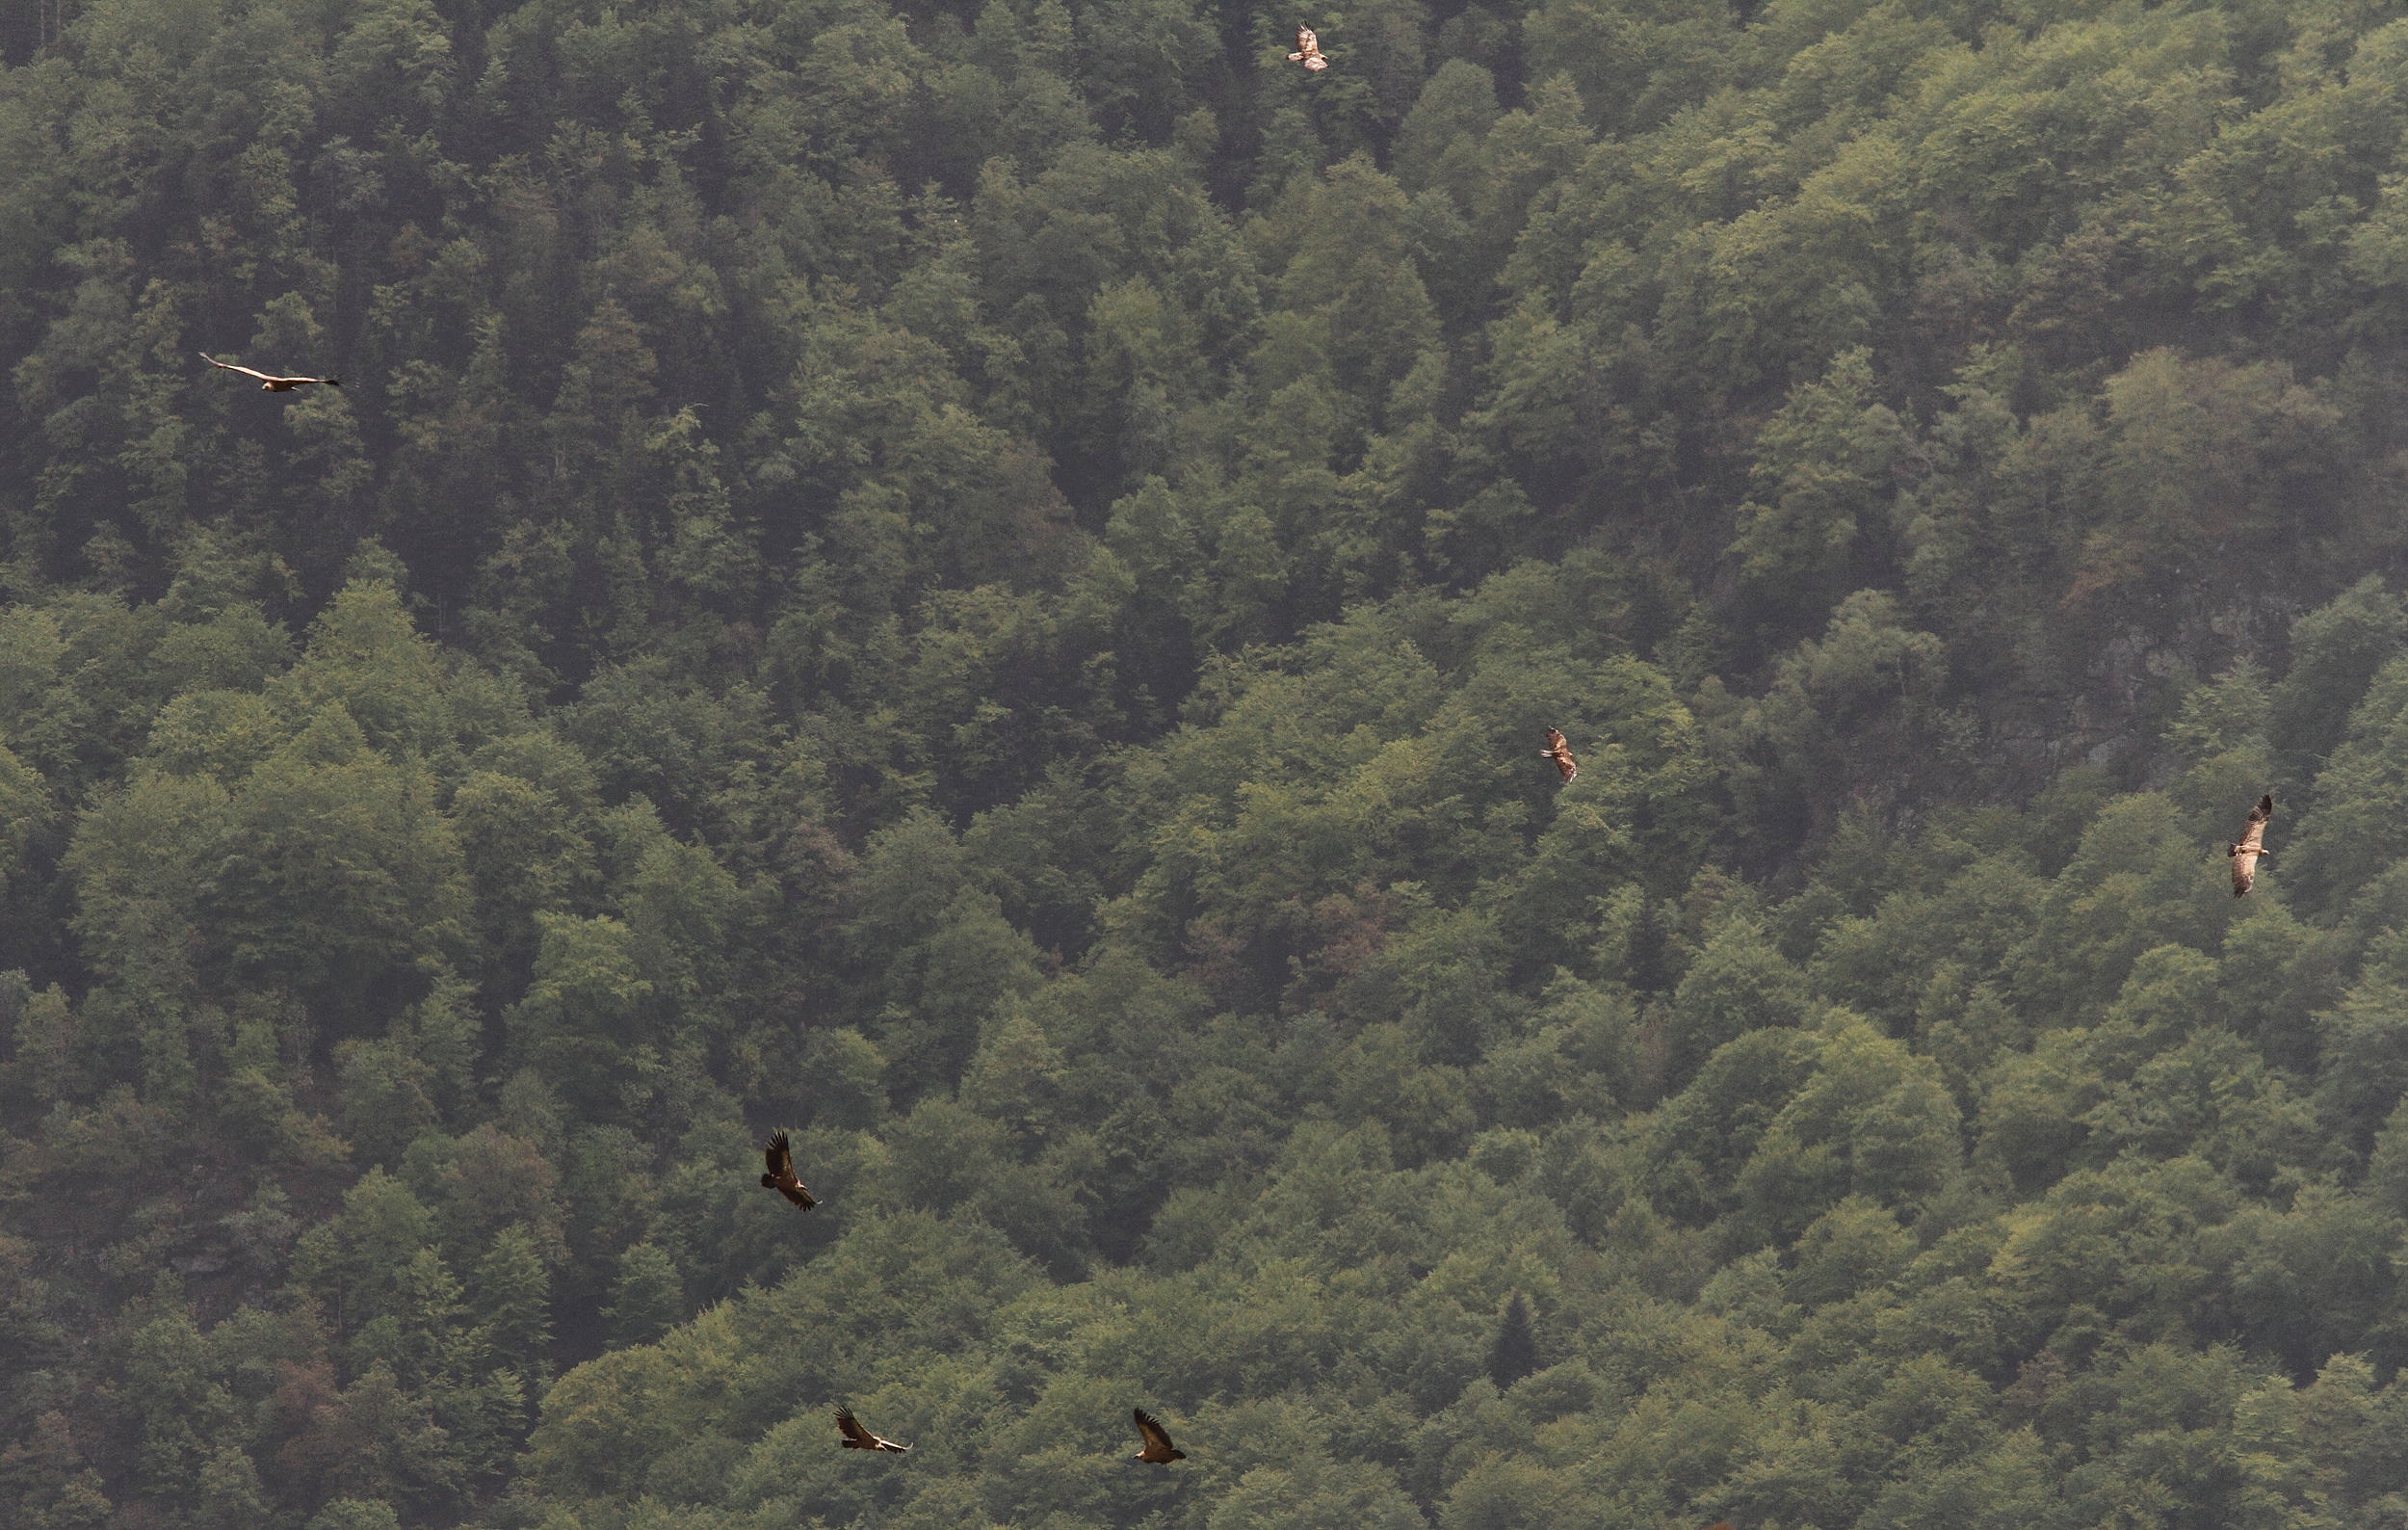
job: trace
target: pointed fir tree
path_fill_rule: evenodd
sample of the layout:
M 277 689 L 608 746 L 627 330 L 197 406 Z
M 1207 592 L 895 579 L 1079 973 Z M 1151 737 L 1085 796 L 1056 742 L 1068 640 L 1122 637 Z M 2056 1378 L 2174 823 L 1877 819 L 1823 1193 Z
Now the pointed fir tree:
M 666 1251 L 647 1240 L 631 1246 L 620 1257 L 618 1274 L 612 1286 L 612 1304 L 604 1312 L 615 1348 L 652 1342 L 684 1317 L 684 1294 L 675 1265 Z
M 1629 935 L 1625 980 L 1635 993 L 1654 994 L 1671 988 L 1670 934 L 1659 904 L 1642 896 Z
M 191 1521 L 196 1530 L 249 1530 L 269 1520 L 272 1511 L 251 1458 L 239 1446 L 228 1444 L 221 1447 L 200 1471 Z
M 479 1369 L 481 1338 L 467 1328 L 463 1287 L 435 1250 L 420 1249 L 403 1268 L 398 1280 L 397 1317 L 402 1332 L 403 1381 L 411 1385 L 458 1383 Z
M 471 1307 L 495 1361 L 526 1374 L 539 1362 L 550 1342 L 550 1277 L 534 1239 L 522 1224 L 512 1224 L 501 1229 L 473 1271 L 470 1291 Z
M 1486 1369 L 1490 1378 L 1502 1391 L 1538 1368 L 1538 1359 L 1530 1308 L 1521 1292 L 1513 1293 L 1502 1316 L 1497 1335 L 1491 1347 Z

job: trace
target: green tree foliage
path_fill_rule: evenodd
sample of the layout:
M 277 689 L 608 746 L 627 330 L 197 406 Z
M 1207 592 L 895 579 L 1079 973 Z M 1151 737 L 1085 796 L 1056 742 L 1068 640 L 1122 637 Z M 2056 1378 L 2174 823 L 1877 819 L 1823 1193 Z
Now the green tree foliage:
M 502 1363 L 524 1370 L 538 1362 L 546 1353 L 552 1330 L 548 1309 L 549 1275 L 536 1239 L 521 1223 L 503 1227 L 477 1261 L 468 1287 L 469 1306 L 483 1330 L 484 1344 Z
M 620 1257 L 618 1271 L 612 1286 L 612 1305 L 603 1311 L 615 1343 L 622 1345 L 647 1343 L 657 1338 L 684 1315 L 685 1303 L 673 1263 L 664 1250 L 647 1241 L 632 1245 Z
M 2408 681 L 2395 426 L 2408 362 L 2408 24 L 2380 4 L 1369 0 L 1312 19 L 1333 67 L 1293 68 L 1282 18 L 1157 0 L 722 5 L 118 3 L 0 15 L 0 1503 L 30 1526 L 1105 1528 L 2386 1524 L 2408 1512 L 2408 1309 L 2394 1257 L 2408 1227 Z M 2236 901 L 2221 851 L 2268 789 L 2274 856 Z M 806 1215 L 756 1185 L 761 1142 L 783 1129 L 821 1205 Z M 1125 1462 L 1133 1405 L 1167 1418 L 1191 1458 L 1160 1473 Z M 267 395 L 197 361 L 197 350 L 346 382 Z M 828 1438 L 839 1404 L 920 1449 L 867 1461 Z M 1551 725 L 1581 760 L 1567 784 L 1536 753 Z
M 1501 1389 L 1508 1387 L 1537 1367 L 1537 1350 L 1528 1302 L 1518 1290 L 1509 1300 L 1499 1321 L 1497 1334 L 1490 1350 L 1486 1372 Z

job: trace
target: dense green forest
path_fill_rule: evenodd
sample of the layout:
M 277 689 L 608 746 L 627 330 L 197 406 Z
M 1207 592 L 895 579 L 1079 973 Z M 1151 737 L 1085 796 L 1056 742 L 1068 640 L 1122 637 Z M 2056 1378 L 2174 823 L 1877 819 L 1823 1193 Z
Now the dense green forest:
M 1152 0 L 0 0 L 0 1520 L 24 1530 L 2338 1530 L 2408 1524 L 2408 0 L 1335 0 L 1316 14 Z M 2222 850 L 2262 790 L 2280 801 L 2257 891 L 2233 898 Z M 800 1214 L 755 1181 L 779 1128 L 824 1206 Z M 1131 1407 L 1162 1415 L 1191 1459 L 1137 1466 Z M 345 382 L 272 396 L 199 352 Z M 914 1453 L 840 1452 L 838 1405 Z M 1327 73 L 1285 62 L 1296 23 L 1319 29 Z M 1583 761 L 1568 786 L 1537 752 L 1554 724 Z

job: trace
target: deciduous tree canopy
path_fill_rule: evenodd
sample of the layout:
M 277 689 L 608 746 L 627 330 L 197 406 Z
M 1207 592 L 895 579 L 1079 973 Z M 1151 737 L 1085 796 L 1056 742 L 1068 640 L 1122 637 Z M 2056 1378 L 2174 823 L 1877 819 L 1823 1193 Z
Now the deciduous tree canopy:
M 1370 0 L 1305 17 L 1167 0 L 24 0 L 0 22 L 0 1517 L 38 1530 L 1513 1527 L 2331 1526 L 2408 1517 L 2408 580 L 2397 418 L 2408 388 L 2408 13 L 2391 0 Z M 2227 846 L 2262 795 L 2281 802 L 2250 896 L 2232 897 Z M 806 1217 L 759 1182 L 772 1138 L 821 1204 Z M 1132 1464 L 1132 1409 L 1159 1417 L 1186 1459 Z M 200 354 L 343 386 L 261 391 Z M 840 1408 L 917 1448 L 844 1451 Z

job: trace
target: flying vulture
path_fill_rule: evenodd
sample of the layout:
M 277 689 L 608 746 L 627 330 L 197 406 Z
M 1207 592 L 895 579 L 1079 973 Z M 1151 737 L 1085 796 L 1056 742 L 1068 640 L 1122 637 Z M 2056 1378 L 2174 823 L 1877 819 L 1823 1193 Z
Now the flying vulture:
M 1186 1453 L 1176 1448 L 1161 1424 L 1142 1409 L 1133 1410 L 1136 1426 L 1143 1441 L 1143 1448 L 1135 1454 L 1134 1460 L 1148 1464 L 1166 1464 L 1186 1458 Z
M 2248 815 L 2243 835 L 2239 842 L 2228 846 L 2233 888 L 2235 897 L 2246 895 L 2254 884 L 2257 862 L 2268 855 L 2262 845 L 2264 830 L 2274 811 L 2274 800 L 2266 794 Z
M 767 1168 L 760 1180 L 762 1187 L 775 1189 L 796 1206 L 807 1211 L 819 1203 L 798 1177 L 794 1169 L 789 1137 L 783 1132 L 771 1138 L 765 1149 Z
M 290 391 L 300 385 L 320 384 L 340 387 L 341 380 L 333 377 L 274 376 L 249 368 L 220 361 L 202 353 L 202 358 L 214 367 L 232 371 L 260 380 L 263 390 L 279 392 Z
M 1291 62 L 1300 62 L 1307 70 L 1318 72 L 1328 68 L 1328 62 L 1321 52 L 1316 34 L 1308 27 L 1298 25 L 1296 36 L 1296 50 L 1287 56 Z
M 844 1437 L 841 1442 L 842 1448 L 903 1453 L 910 1450 L 911 1446 L 895 1442 L 874 1434 L 863 1427 L 848 1408 L 836 1413 L 835 1420 Z
M 1569 750 L 1566 738 L 1558 729 L 1551 726 L 1546 731 L 1548 748 L 1541 752 L 1542 757 L 1551 759 L 1558 769 L 1562 782 L 1568 783 L 1578 775 L 1578 766 Z

